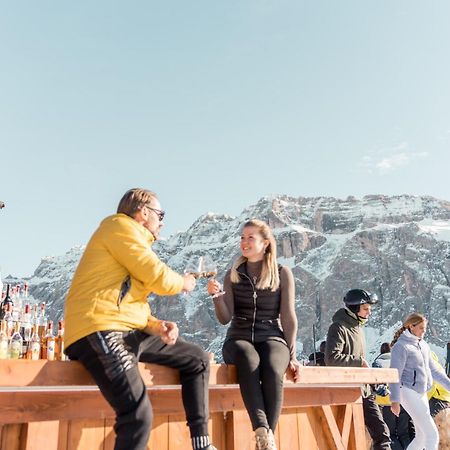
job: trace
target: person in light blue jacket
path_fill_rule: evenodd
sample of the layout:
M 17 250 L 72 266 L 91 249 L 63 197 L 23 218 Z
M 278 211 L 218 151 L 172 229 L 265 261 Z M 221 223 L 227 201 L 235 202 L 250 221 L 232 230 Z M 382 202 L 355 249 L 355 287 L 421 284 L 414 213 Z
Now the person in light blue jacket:
M 411 417 L 415 426 L 416 436 L 407 448 L 409 450 L 438 450 L 439 436 L 435 423 L 431 416 L 428 402 L 427 393 L 435 380 L 447 389 L 450 389 L 450 380 L 444 372 L 440 370 L 431 357 L 430 347 L 423 339 L 427 326 L 427 320 L 421 313 L 412 313 L 405 320 L 402 327 L 395 334 L 391 346 L 391 368 L 397 369 L 399 373 L 400 383 L 394 383 L 390 385 L 391 393 L 391 411 L 398 416 L 400 412 L 400 403 Z

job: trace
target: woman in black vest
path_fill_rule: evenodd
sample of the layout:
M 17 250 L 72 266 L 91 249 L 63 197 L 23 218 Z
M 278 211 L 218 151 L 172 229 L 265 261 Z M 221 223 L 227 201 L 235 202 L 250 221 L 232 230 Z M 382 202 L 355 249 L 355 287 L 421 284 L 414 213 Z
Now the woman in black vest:
M 216 315 L 220 323 L 226 324 L 231 321 L 223 347 L 223 356 L 226 363 L 236 365 L 241 393 L 255 433 L 256 449 L 277 450 L 273 434 L 281 411 L 283 396 L 283 378 L 288 366 L 293 370 L 295 381 L 298 381 L 299 369 L 300 365 L 296 357 L 297 318 L 295 312 L 295 286 L 291 269 L 277 264 L 276 243 L 270 228 L 265 222 L 253 218 L 244 224 L 241 236 L 240 249 L 242 254 L 225 276 L 223 293 L 221 284 L 215 280 L 210 280 L 208 284 L 208 294 L 213 295 Z

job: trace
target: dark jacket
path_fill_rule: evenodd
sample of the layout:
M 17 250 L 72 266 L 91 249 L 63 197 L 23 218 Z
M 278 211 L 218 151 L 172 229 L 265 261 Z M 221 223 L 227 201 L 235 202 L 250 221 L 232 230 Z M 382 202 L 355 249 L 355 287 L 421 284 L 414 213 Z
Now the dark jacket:
M 326 366 L 362 367 L 362 363 L 365 358 L 365 338 L 363 328 L 356 316 L 345 308 L 342 308 L 337 311 L 332 318 L 333 322 L 330 326 L 328 331 L 326 344 L 325 357 Z M 362 386 L 362 396 L 365 398 L 369 397 L 372 393 L 369 385 Z
M 257 289 L 247 272 L 245 263 L 236 268 L 242 280 L 238 283 L 232 283 L 232 287 L 234 300 L 234 314 L 227 332 L 226 340 L 231 339 L 243 339 L 254 343 L 263 342 L 269 338 L 285 342 L 279 319 L 280 311 L 281 291 L 280 287 L 274 292 L 267 289 L 263 290 Z
M 362 363 L 365 358 L 365 338 L 363 329 L 356 317 L 353 317 L 352 313 L 343 307 L 337 311 L 332 318 L 333 322 L 329 328 L 326 342 L 325 361 L 327 366 L 339 366 L 362 367 Z

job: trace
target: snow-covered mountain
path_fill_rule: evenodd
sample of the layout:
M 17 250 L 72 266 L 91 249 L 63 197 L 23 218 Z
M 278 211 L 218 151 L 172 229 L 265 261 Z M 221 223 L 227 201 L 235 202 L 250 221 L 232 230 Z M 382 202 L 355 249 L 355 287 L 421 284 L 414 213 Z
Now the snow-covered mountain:
M 318 341 L 325 337 L 332 315 L 342 304 L 342 297 L 348 289 L 359 287 L 377 293 L 380 300 L 371 317 L 367 331 L 370 359 L 374 357 L 382 341 L 391 339 L 393 332 L 405 315 L 414 310 L 423 312 L 429 319 L 428 339 L 442 357 L 446 341 L 450 341 L 450 203 L 430 197 L 370 195 L 360 199 L 349 197 L 345 200 L 331 197 L 296 198 L 282 195 L 262 199 L 244 210 L 238 217 L 209 213 L 198 218 L 189 229 L 155 244 L 154 249 L 164 261 L 176 270 L 182 272 L 190 256 L 208 253 L 217 263 L 222 278 L 239 252 L 240 227 L 245 220 L 254 217 L 267 221 L 273 228 L 278 247 L 279 262 L 292 268 L 296 282 L 296 309 L 299 320 L 298 345 L 299 354 L 304 358 L 313 348 L 312 325 L 316 325 Z M 205 281 L 200 281 L 194 293 L 167 298 L 151 298 L 151 307 L 157 317 L 176 321 L 186 338 L 197 342 L 220 357 L 220 350 L 226 328 L 216 321 L 210 298 L 206 295 Z M 73 248 L 63 256 L 43 259 L 29 281 L 31 294 L 40 301 L 46 301 L 49 306 L 51 318 L 62 317 L 64 296 L 84 247 Z

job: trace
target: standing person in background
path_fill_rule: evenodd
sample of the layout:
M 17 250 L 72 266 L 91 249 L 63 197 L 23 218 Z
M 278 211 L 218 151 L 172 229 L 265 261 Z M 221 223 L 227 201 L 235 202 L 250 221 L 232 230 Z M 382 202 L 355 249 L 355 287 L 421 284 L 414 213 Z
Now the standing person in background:
M 320 344 L 319 351 L 314 353 L 311 353 L 308 358 L 308 365 L 317 366 L 325 366 L 325 355 L 326 341 L 322 341 Z
M 372 305 L 378 302 L 377 296 L 361 289 L 352 289 L 345 294 L 344 301 L 345 307 L 338 310 L 332 318 L 333 322 L 328 329 L 325 353 L 325 362 L 327 366 L 360 367 L 369 367 L 365 355 L 365 339 L 363 328 L 371 313 Z M 366 385 L 362 390 L 364 418 L 366 426 L 372 439 L 374 450 L 391 450 L 388 426 L 385 423 L 370 386 Z
M 242 254 L 226 274 L 224 284 L 224 292 L 220 296 L 221 286 L 215 279 L 208 282 L 208 293 L 213 296 L 216 315 L 220 323 L 225 324 L 231 322 L 223 347 L 224 361 L 228 364 L 235 364 L 241 393 L 254 430 L 257 450 L 277 450 L 273 434 L 279 419 L 283 398 L 283 379 L 288 366 L 294 373 L 294 380 L 298 381 L 300 365 L 296 357 L 297 318 L 295 312 L 295 286 L 292 272 L 288 267 L 277 264 L 276 243 L 270 228 L 264 221 L 253 219 L 244 224 L 241 236 L 240 249 Z
M 375 399 L 382 412 L 383 418 L 389 429 L 391 441 L 391 446 L 392 450 L 403 450 L 407 448 L 414 436 L 414 431 L 413 424 L 410 417 L 402 406 L 398 417 L 393 414 L 390 408 L 391 404 L 388 385 L 384 384 L 375 385 Z M 375 368 L 390 368 L 391 350 L 390 343 L 385 342 L 381 344 L 380 353 L 375 359 L 371 366 Z
M 209 357 L 202 349 L 179 338 L 177 323 L 156 319 L 151 313 L 147 297 L 152 292 L 158 295 L 173 295 L 194 290 L 195 280 L 192 275 L 179 275 L 162 262 L 151 249 L 152 243 L 158 238 L 164 215 L 155 193 L 142 189 L 131 189 L 121 198 L 116 214 L 104 219 L 89 241 L 76 271 L 65 303 L 66 353 L 71 360 L 79 360 L 92 375 L 105 398 L 116 413 L 115 431 L 116 435 L 115 450 L 146 450 L 152 423 L 152 410 L 145 386 L 138 368 L 138 361 L 154 363 L 179 369 L 182 388 L 182 397 L 194 450 L 215 450 L 209 442 L 208 429 L 208 401 Z
M 441 385 L 435 381 L 433 381 L 433 385 L 431 389 L 427 394 L 429 400 L 430 412 L 432 417 L 433 417 L 439 432 L 439 446 L 440 450 L 450 450 L 450 391 L 446 389 Z M 435 352 L 431 351 L 431 356 L 436 365 L 440 370 L 444 371 L 444 369 L 441 365 Z
M 399 373 L 400 383 L 394 383 L 390 385 L 391 391 L 392 412 L 398 417 L 401 404 L 412 418 L 415 428 L 415 437 L 409 446 L 407 450 L 438 450 L 439 436 L 435 423 L 430 414 L 427 392 L 432 386 L 434 379 L 442 385 L 445 389 L 450 390 L 450 380 L 443 371 L 439 370 L 431 357 L 429 345 L 423 340 L 427 326 L 427 320 L 422 314 L 414 312 L 405 319 L 402 326 L 395 334 L 391 346 L 391 368 L 397 369 Z

